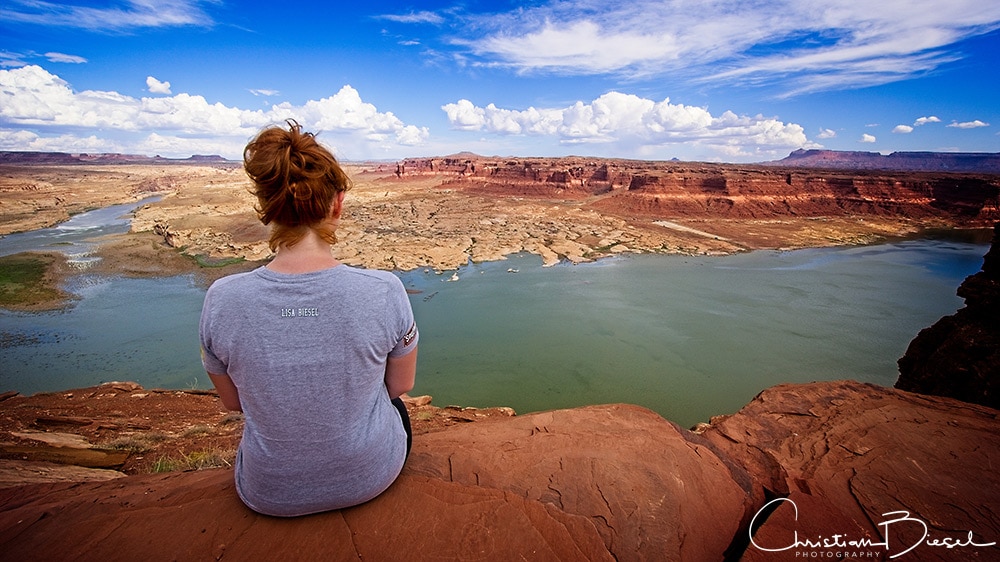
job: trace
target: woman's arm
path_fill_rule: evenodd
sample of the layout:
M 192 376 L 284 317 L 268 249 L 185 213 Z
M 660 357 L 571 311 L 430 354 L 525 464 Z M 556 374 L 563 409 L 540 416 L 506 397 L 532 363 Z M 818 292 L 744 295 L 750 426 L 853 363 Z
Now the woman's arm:
M 242 407 L 240 402 L 238 389 L 234 384 L 229 376 L 208 372 L 209 377 L 213 383 L 224 406 L 227 410 L 242 412 Z
M 415 381 L 417 357 L 417 349 L 415 346 L 412 351 L 401 357 L 389 357 L 386 364 L 385 382 L 389 397 L 393 399 L 413 389 Z

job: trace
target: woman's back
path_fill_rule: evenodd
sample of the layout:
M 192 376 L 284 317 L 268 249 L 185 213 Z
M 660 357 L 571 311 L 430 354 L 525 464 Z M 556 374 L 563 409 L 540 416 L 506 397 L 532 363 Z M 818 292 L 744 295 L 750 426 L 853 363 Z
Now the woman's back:
M 416 365 L 417 333 L 409 301 L 401 282 L 392 273 L 347 267 L 332 257 L 331 244 L 349 182 L 332 155 L 291 122 L 289 130 L 267 129 L 246 147 L 246 168 L 255 185 L 261 220 L 272 225 L 271 244 L 277 256 L 265 267 L 217 280 L 207 292 L 200 325 L 203 362 L 226 407 L 245 412 L 245 426 L 235 465 L 236 486 L 242 500 L 255 511 L 273 515 L 293 516 L 357 505 L 383 492 L 398 476 L 409 449 L 409 422 L 399 394 L 412 388 Z
M 236 468 L 238 489 L 244 501 L 255 510 L 276 515 L 290 515 L 354 505 L 377 495 L 397 477 L 405 458 L 405 435 L 396 409 L 390 403 L 384 380 L 386 358 L 395 350 L 399 336 L 409 330 L 413 323 L 400 281 L 387 272 L 358 270 L 343 265 L 313 273 L 289 275 L 261 269 L 217 281 L 207 294 L 202 326 L 207 351 L 206 368 L 225 368 L 239 390 L 246 423 Z M 401 345 L 398 351 L 408 351 L 409 345 Z

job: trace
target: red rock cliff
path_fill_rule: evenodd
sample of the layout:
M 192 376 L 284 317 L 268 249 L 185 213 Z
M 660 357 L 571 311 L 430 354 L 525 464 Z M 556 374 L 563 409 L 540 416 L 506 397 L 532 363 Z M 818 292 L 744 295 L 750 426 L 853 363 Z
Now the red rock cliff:
M 921 219 L 935 218 L 960 226 L 987 226 L 1000 219 L 1000 176 L 992 174 L 895 171 L 827 170 L 791 167 L 574 158 L 487 158 L 471 155 L 449 158 L 404 160 L 399 166 L 400 174 L 443 174 L 455 177 L 452 181 L 480 191 L 506 195 L 581 198 L 603 195 L 591 205 L 604 212 L 672 217 L 741 218 L 848 216 L 888 216 Z

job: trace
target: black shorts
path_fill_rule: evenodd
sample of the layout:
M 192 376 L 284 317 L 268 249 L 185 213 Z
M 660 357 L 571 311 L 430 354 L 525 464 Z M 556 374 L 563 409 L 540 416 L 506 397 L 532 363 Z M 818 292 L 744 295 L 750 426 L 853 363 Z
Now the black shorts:
M 406 454 L 408 458 L 412 443 L 412 431 L 409 417 L 405 405 L 401 399 L 398 397 L 391 400 L 391 402 L 399 412 L 406 435 Z

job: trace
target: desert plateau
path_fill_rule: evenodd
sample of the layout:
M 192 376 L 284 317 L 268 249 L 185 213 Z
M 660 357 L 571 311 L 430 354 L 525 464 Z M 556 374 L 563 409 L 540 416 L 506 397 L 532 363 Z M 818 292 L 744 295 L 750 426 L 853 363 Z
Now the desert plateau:
M 837 169 L 828 154 L 822 161 L 826 168 L 810 168 L 793 165 L 740 165 L 575 158 L 503 158 L 461 154 L 448 157 L 347 164 L 354 182 L 338 232 L 337 257 L 348 264 L 391 270 L 422 268 L 449 269 L 468 263 L 502 259 L 521 250 L 540 255 L 546 264 L 587 261 L 619 253 L 722 254 L 754 250 L 861 244 L 938 229 L 989 228 L 1000 216 L 1000 175 L 976 172 Z M 137 159 L 46 157 L 9 153 L 0 162 L 0 235 L 55 225 L 84 210 L 158 197 L 136 209 L 130 235 L 101 245 L 102 267 L 120 274 L 156 275 L 201 265 L 268 259 L 267 230 L 255 217 L 248 181 L 239 163 L 209 158 L 162 162 Z M 177 252 L 162 252 L 162 248 L 173 248 L 194 261 L 178 263 Z M 979 167 L 989 169 L 996 157 L 988 157 Z

